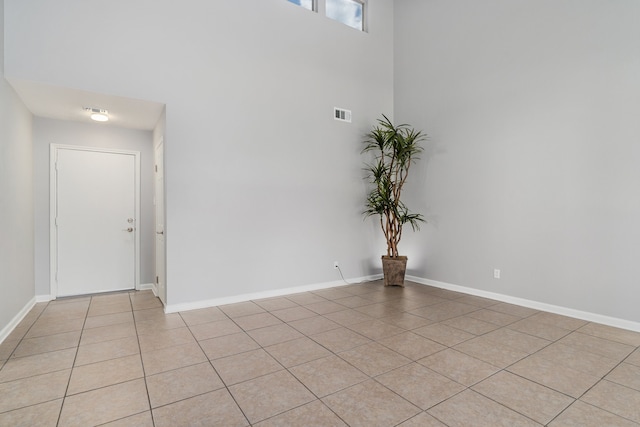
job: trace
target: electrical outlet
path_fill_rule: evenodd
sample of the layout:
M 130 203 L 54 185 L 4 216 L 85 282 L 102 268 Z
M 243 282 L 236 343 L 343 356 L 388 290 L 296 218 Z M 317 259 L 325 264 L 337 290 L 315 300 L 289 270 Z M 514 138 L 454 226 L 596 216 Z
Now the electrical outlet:
M 496 279 L 500 279 L 501 271 L 500 269 L 494 269 L 494 278 Z
M 338 261 L 334 261 L 333 265 L 334 269 L 339 269 L 339 265 Z

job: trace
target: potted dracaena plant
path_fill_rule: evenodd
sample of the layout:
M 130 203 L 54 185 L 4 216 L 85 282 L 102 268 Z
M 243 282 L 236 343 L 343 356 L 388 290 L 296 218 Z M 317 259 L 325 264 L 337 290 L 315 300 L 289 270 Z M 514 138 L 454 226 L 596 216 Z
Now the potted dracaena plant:
M 404 287 L 404 280 L 406 269 L 407 257 L 398 255 L 398 245 L 402 236 L 403 225 L 409 223 L 414 231 L 419 229 L 419 223 L 425 221 L 421 214 L 411 213 L 401 199 L 402 191 L 407 179 L 410 167 L 422 150 L 421 143 L 427 139 L 426 135 L 412 128 L 406 124 L 395 125 L 384 115 L 366 136 L 362 153 L 374 153 L 374 158 L 372 162 L 366 164 L 367 178 L 372 187 L 366 199 L 365 217 L 379 216 L 380 224 L 387 243 L 387 254 L 382 256 L 384 282 L 385 286 L 395 285 Z

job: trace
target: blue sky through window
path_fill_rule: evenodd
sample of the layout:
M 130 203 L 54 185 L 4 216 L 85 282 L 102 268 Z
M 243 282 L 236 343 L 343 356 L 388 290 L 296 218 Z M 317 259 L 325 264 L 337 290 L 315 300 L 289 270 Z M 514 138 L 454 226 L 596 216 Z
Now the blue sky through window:
M 305 8 L 309 10 L 313 10 L 313 0 L 287 0 L 290 2 L 296 4 Z
M 363 12 L 363 4 L 358 1 L 352 0 L 326 0 L 326 13 L 328 17 L 343 23 L 356 29 L 363 30 L 363 22 L 362 18 Z

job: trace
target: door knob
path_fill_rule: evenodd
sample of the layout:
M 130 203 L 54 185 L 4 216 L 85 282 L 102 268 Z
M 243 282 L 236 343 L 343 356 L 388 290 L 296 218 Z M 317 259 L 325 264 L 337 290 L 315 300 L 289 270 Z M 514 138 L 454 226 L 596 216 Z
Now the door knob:
M 158 231 L 160 232 L 156 231 L 156 234 L 161 235 L 165 234 L 164 233 L 164 231 Z
M 123 229 L 123 231 L 126 231 L 131 233 L 132 231 L 133 233 L 133 228 L 131 227 L 126 228 L 128 229 Z

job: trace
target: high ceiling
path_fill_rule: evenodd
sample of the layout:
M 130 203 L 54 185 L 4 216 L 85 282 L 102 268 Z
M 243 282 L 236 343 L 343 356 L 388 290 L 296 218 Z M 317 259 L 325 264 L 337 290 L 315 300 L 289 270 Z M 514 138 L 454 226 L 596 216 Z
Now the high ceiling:
M 97 123 L 90 119 L 89 114 L 83 107 L 88 107 L 108 110 L 110 120 L 99 125 L 114 126 L 144 130 L 153 130 L 165 105 L 161 103 L 88 92 L 75 89 L 63 88 L 35 82 L 13 79 L 7 79 L 34 116 L 64 120 L 91 123 Z

